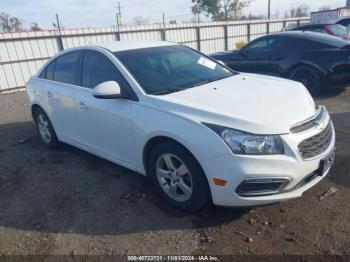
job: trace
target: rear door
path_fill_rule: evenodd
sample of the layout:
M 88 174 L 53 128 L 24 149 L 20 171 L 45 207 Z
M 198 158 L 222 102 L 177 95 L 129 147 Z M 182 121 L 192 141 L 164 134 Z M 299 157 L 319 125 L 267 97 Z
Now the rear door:
M 283 39 L 279 37 L 267 36 L 268 37 L 263 37 L 256 40 L 242 49 L 239 54 L 243 57 L 240 61 L 233 61 L 230 63 L 228 65 L 238 71 L 270 75 L 278 75 L 278 65 L 281 58 L 281 48 L 283 44 Z
M 76 139 L 77 135 L 76 130 L 76 115 L 75 108 L 76 110 L 75 88 L 77 85 L 79 64 L 82 57 L 82 51 L 74 51 L 67 53 L 60 56 L 54 60 L 48 65 L 43 73 L 40 77 L 45 77 L 46 81 L 41 84 L 45 89 L 44 94 L 45 92 L 47 108 L 45 108 L 54 126 L 56 132 L 59 137 L 69 139 Z

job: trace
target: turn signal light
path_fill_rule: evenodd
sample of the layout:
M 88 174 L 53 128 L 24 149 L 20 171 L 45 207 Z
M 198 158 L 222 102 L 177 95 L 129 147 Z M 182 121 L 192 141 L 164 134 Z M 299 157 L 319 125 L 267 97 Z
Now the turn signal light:
M 218 186 L 224 186 L 228 183 L 226 182 L 228 181 L 217 178 L 213 178 L 214 184 Z

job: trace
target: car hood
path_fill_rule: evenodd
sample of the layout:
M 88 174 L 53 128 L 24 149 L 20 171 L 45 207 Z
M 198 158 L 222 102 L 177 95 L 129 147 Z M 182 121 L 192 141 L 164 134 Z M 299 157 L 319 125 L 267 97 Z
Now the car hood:
M 161 96 L 151 96 L 158 108 L 190 119 L 197 122 L 204 122 L 223 126 L 257 134 L 282 134 L 289 133 L 290 126 L 297 124 L 315 115 L 315 104 L 309 93 L 302 84 L 292 81 L 279 78 L 258 75 L 241 73 L 235 76 L 192 88 L 182 91 Z
M 238 50 L 235 50 L 231 51 L 223 51 L 210 54 L 211 57 L 221 56 L 225 56 L 231 54 L 238 54 L 239 52 Z

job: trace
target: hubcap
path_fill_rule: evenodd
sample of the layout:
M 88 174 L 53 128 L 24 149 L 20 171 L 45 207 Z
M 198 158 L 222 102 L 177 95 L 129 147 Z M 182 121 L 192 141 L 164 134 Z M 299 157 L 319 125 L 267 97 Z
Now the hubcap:
M 51 139 L 51 133 L 49 128 L 49 124 L 48 120 L 45 115 L 41 114 L 39 114 L 37 120 L 37 124 L 39 132 L 41 137 L 44 141 L 46 143 L 50 143 Z
M 182 202 L 187 200 L 191 197 L 193 189 L 193 184 L 191 175 L 187 167 L 180 158 L 172 154 L 167 153 L 160 156 L 157 161 L 156 166 L 156 175 L 159 183 L 162 189 L 171 199 Z
M 304 86 L 310 90 L 314 88 L 315 83 L 315 79 L 313 75 L 309 72 L 305 71 L 300 71 L 295 75 L 294 80 L 301 82 Z

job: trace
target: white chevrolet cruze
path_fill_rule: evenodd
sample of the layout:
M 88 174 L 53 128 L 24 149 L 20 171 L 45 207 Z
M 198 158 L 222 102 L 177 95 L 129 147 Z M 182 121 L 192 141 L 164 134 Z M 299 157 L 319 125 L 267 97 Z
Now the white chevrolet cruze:
M 253 206 L 272 203 L 299 197 L 326 176 L 333 162 L 335 146 L 335 132 L 329 115 L 325 107 L 316 108 L 313 99 L 302 84 L 284 79 L 235 72 L 205 55 L 185 46 L 166 42 L 118 42 L 99 46 L 80 47 L 66 50 L 53 57 L 27 84 L 27 91 L 31 104 L 32 114 L 42 141 L 46 146 L 55 147 L 61 142 L 69 144 L 150 177 L 164 199 L 177 208 L 193 211 L 199 209 L 209 202 L 222 206 Z

